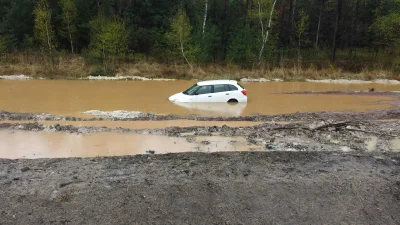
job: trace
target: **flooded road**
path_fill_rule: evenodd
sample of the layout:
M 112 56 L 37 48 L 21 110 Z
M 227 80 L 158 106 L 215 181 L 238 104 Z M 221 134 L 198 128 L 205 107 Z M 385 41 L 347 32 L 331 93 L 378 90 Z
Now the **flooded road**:
M 287 95 L 278 93 L 313 91 L 317 92 L 328 91 L 364 91 L 372 87 L 377 91 L 400 91 L 400 85 L 370 84 L 330 84 L 302 82 L 242 83 L 247 90 L 249 99 L 247 104 L 230 105 L 226 104 L 189 104 L 177 105 L 168 101 L 168 96 L 186 89 L 196 82 L 192 81 L 90 81 L 40 80 L 18 81 L 0 80 L 0 110 L 16 112 L 40 112 L 58 115 L 83 117 L 83 112 L 90 110 L 112 111 L 119 110 L 150 112 L 160 114 L 174 114 L 183 115 L 192 114 L 204 116 L 243 116 L 251 114 L 281 114 L 299 112 L 338 111 L 350 110 L 365 111 L 378 108 L 390 108 L 389 104 L 379 104 L 378 101 L 393 100 L 389 97 L 377 96 L 360 96 L 354 95 L 350 96 L 332 95 Z
M 149 151 L 153 151 L 157 154 L 161 153 L 198 152 L 244 151 L 262 149 L 262 147 L 258 146 L 249 145 L 244 137 L 205 137 L 199 136 L 189 142 L 184 138 L 151 135 L 133 134 L 105 133 L 99 133 L 87 135 L 83 135 L 64 133 L 32 132 L 14 131 L 0 130 L 0 158 L 9 158 L 13 159 L 20 158 L 55 158 L 78 157 L 116 156 L 145 154 Z

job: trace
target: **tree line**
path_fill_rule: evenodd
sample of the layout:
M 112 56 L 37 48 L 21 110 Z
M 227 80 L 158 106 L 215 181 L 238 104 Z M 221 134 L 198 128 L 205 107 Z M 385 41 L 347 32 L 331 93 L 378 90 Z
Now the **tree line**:
M 378 68 L 395 71 L 400 71 L 400 0 L 162 0 L 0 0 L 0 54 L 11 54 L 17 51 L 39 52 L 52 66 L 56 54 L 67 53 L 83 56 L 89 61 L 101 62 L 107 72 L 115 68 L 120 61 L 152 60 L 162 63 L 186 63 L 190 69 L 195 65 L 213 64 L 236 65 L 243 68 L 308 67 L 340 66 L 347 70 L 356 72 L 374 65 Z

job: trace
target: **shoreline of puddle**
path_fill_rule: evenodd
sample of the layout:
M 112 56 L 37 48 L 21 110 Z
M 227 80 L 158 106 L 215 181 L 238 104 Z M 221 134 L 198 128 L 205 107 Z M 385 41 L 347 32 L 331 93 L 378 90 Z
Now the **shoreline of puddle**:
M 0 123 L 4 123 L 24 125 L 30 124 L 35 122 L 41 125 L 54 126 L 59 125 L 63 126 L 86 127 L 98 127 L 117 128 L 121 128 L 134 130 L 151 129 L 160 129 L 172 127 L 208 127 L 217 126 L 219 127 L 226 126 L 234 128 L 246 127 L 250 127 L 259 125 L 264 124 L 280 124 L 282 125 L 287 124 L 298 123 L 302 121 L 295 121 L 285 122 L 281 121 L 269 122 L 243 121 L 210 121 L 188 120 L 166 120 L 156 121 L 158 120 L 150 121 L 86 121 L 58 121 L 46 120 L 36 121 L 22 120 L 18 121 L 12 120 L 7 120 L 1 121 L 0 119 Z

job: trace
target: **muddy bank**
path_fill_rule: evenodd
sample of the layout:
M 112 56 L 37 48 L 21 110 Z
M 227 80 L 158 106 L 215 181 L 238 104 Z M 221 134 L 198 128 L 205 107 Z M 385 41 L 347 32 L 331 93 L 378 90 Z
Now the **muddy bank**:
M 374 96 L 388 96 L 398 98 L 400 98 L 400 90 L 398 91 L 376 91 L 374 88 L 373 90 L 367 91 L 342 91 L 335 91 L 319 92 L 315 91 L 309 92 L 311 91 L 301 92 L 295 92 L 283 93 L 286 94 L 293 94 L 312 95 L 355 95 Z
M 212 154 L 192 153 L 126 157 L 19 160 L 10 160 L 0 159 L 0 224 L 7 224 L 252 224 L 342 224 L 400 224 L 400 184 L 398 178 L 400 174 L 400 154 L 347 154 L 310 152 L 306 153 L 279 152 L 267 153 L 247 153 L 216 153 Z
M 307 121 L 331 119 L 334 120 L 375 120 L 396 119 L 400 118 L 400 101 L 391 101 L 386 103 L 393 105 L 393 107 L 388 109 L 379 109 L 366 112 L 347 111 L 345 112 L 327 112 L 299 113 L 274 115 L 254 115 L 235 117 L 237 116 L 203 116 L 187 115 L 189 116 L 181 115 L 157 115 L 153 114 L 146 116 L 125 118 L 115 117 L 99 117 L 87 118 L 68 116 L 55 116 L 50 114 L 40 113 L 18 113 L 14 112 L 0 111 L 0 121 L 10 120 L 21 121 L 40 121 L 44 120 L 53 121 L 126 121 L 150 121 L 155 120 L 159 121 L 168 120 L 187 120 L 210 121 L 248 121 L 263 122 Z
M 11 80 L 27 80 L 32 79 L 32 77 L 21 74 L 22 75 L 0 75 L 0 79 Z
M 370 81 L 368 80 L 358 80 L 340 79 L 324 79 L 318 80 L 306 79 L 306 82 L 325 83 L 339 83 L 348 84 L 355 83 L 359 84 L 363 83 L 368 84 L 378 83 L 389 84 L 400 84 L 400 81 L 396 80 L 382 79 L 378 79 Z

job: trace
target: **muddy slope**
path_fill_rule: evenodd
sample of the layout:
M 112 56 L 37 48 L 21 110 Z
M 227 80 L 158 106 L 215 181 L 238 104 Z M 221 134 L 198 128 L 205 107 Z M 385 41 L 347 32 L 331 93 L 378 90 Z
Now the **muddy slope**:
M 400 154 L 387 154 L 383 155 L 303 152 L 283 152 L 261 153 L 249 152 L 247 153 L 217 153 L 211 154 L 197 153 L 169 154 L 165 155 L 80 159 L 0 160 L 0 224 L 317 224 L 400 224 Z

